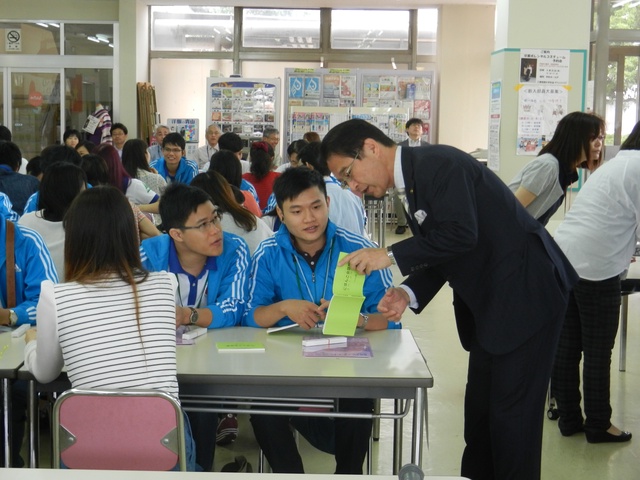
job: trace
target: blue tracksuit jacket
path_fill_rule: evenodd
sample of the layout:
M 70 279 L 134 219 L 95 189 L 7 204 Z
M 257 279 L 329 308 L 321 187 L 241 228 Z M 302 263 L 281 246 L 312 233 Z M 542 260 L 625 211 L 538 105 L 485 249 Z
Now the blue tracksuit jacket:
M 303 257 L 294 249 L 289 232 L 283 223 L 274 236 L 261 242 L 253 255 L 249 285 L 249 296 L 243 322 L 245 326 L 259 327 L 254 318 L 254 312 L 257 307 L 268 305 L 287 299 L 303 299 L 319 304 L 322 297 L 328 301 L 333 295 L 332 287 L 334 275 L 340 252 L 350 253 L 362 248 L 375 246 L 372 242 L 335 225 L 329 220 L 326 232 L 327 241 L 313 273 Z M 392 275 L 389 268 L 369 274 L 365 280 L 363 292 L 365 300 L 361 309 L 362 313 L 377 313 L 377 305 L 388 288 L 392 287 Z M 285 326 L 293 322 L 286 316 L 273 326 Z M 389 328 L 402 328 L 399 323 L 389 322 Z
M 213 320 L 208 328 L 218 328 L 239 325 L 244 312 L 247 284 L 246 279 L 250 261 L 249 249 L 246 243 L 240 236 L 224 232 L 223 251 L 221 255 L 216 258 L 216 267 L 210 270 L 207 289 L 207 308 L 213 312 Z M 171 239 L 167 234 L 143 240 L 140 249 L 143 267 L 151 271 L 169 271 L 169 250 Z

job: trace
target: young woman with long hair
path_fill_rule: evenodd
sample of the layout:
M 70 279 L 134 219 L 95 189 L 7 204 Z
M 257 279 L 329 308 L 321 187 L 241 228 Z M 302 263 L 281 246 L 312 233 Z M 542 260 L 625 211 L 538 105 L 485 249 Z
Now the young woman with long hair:
M 176 354 L 175 280 L 166 272 L 149 273 L 142 268 L 136 233 L 136 223 L 127 199 L 117 188 L 106 186 L 83 191 L 73 202 L 64 219 L 66 283 L 56 284 L 44 281 L 36 313 L 38 333 L 33 329 L 26 333 L 25 364 L 39 381 L 46 383 L 56 378 L 65 366 L 73 388 L 140 389 L 160 390 L 178 398 Z M 186 414 L 185 427 L 187 439 L 187 462 L 190 470 L 194 470 L 193 444 Z
M 192 180 L 191 185 L 200 188 L 209 194 L 222 215 L 221 224 L 223 231 L 235 234 L 243 238 L 248 244 L 251 254 L 253 253 L 261 241 L 271 236 L 274 232 L 269 228 L 265 222 L 243 207 L 237 202 L 231 187 L 223 176 L 214 171 L 200 174 Z
M 249 182 L 242 177 L 242 167 L 238 158 L 235 153 L 227 150 L 221 150 L 212 155 L 210 165 L 208 171 L 214 171 L 222 175 L 233 188 L 239 189 L 244 197 L 244 201 L 240 202 L 244 207 L 258 217 L 261 217 L 261 209 L 257 202 L 257 192 L 254 196 L 255 188 Z
M 539 156 L 527 164 L 508 185 L 518 200 L 534 218 L 544 225 L 559 208 L 563 201 L 568 187 L 578 179 L 577 168 L 583 167 L 593 171 L 598 167 L 602 159 L 605 124 L 601 118 L 593 114 L 581 112 L 572 112 L 561 119 L 552 138 L 541 150 Z
M 129 139 L 124 145 L 122 153 L 122 165 L 131 178 L 136 178 L 143 182 L 146 186 L 158 195 L 162 195 L 167 185 L 165 179 L 155 171 L 149 165 L 150 156 L 146 142 L 139 139 Z
M 95 153 L 104 159 L 107 164 L 109 176 L 109 183 L 124 193 L 128 199 L 137 205 L 144 212 L 157 213 L 159 196 L 142 182 L 136 178 L 131 177 L 124 168 L 117 150 L 112 145 L 106 144 L 102 144 L 97 148 Z
M 255 188 L 258 195 L 260 208 L 264 211 L 267 206 L 268 200 L 273 190 L 273 184 L 280 173 L 273 171 L 274 165 L 274 151 L 271 145 L 266 142 L 256 142 L 251 145 L 250 156 L 251 167 L 249 173 L 243 174 L 243 178 L 249 181 Z
M 44 174 L 39 187 L 38 211 L 27 213 L 20 218 L 19 223 L 35 230 L 41 235 L 50 252 L 60 279 L 64 278 L 64 253 L 65 231 L 63 227 L 63 219 L 69 207 L 77 195 L 86 188 L 86 175 L 80 167 L 66 162 L 59 162 L 50 166 Z
M 106 149 L 102 156 L 97 154 L 90 154 L 83 156 L 80 166 L 86 174 L 88 183 L 93 186 L 110 185 L 110 176 L 108 163 L 104 158 Z M 151 214 L 144 214 L 141 210 L 131 199 L 128 199 L 138 224 L 138 228 L 139 238 L 143 240 L 151 237 L 160 235 L 161 233 L 150 218 Z M 152 206 L 157 207 L 157 202 Z M 109 155 L 113 156 L 113 151 Z

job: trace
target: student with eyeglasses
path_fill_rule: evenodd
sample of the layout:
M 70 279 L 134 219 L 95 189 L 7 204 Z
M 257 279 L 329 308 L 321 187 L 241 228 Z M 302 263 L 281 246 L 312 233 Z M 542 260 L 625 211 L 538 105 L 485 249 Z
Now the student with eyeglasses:
M 165 179 L 168 184 L 174 182 L 179 182 L 187 184 L 199 173 L 197 163 L 191 160 L 185 159 L 185 150 L 186 144 L 184 138 L 178 133 L 173 132 L 165 136 L 163 140 L 162 147 L 163 157 L 151 162 L 150 167 L 155 170 Z
M 211 329 L 238 325 L 244 312 L 246 293 L 247 272 L 249 268 L 250 257 L 248 245 L 241 237 L 223 231 L 220 224 L 220 215 L 210 196 L 204 190 L 181 183 L 175 183 L 168 186 L 160 201 L 159 210 L 165 234 L 145 240 L 141 244 L 140 250 L 143 268 L 153 272 L 166 271 L 175 276 L 177 281 L 176 302 L 176 327 L 183 325 L 195 325 Z M 217 413 L 188 412 L 196 445 L 196 463 L 209 472 L 212 467 L 218 417 Z
M 600 164 L 603 152 L 605 123 L 601 118 L 593 114 L 581 112 L 572 112 L 561 119 L 551 140 L 543 146 L 538 156 L 526 165 L 514 178 L 509 185 L 518 200 L 534 218 L 545 226 L 551 217 L 560 207 L 564 199 L 567 188 L 578 179 L 577 168 L 586 168 L 593 172 Z

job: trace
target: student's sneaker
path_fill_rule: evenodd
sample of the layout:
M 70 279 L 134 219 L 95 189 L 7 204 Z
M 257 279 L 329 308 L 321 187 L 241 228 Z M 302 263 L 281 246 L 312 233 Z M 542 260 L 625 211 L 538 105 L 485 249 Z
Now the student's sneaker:
M 219 421 L 216 433 L 216 445 L 222 446 L 230 444 L 237 438 L 238 434 L 238 423 L 237 416 L 232 414 L 227 414 Z

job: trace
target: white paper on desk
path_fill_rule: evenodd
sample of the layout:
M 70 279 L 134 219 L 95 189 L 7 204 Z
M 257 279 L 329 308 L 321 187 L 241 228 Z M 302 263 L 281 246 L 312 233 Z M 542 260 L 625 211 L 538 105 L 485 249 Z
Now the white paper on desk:
M 273 333 L 284 330 L 296 327 L 299 325 L 296 323 L 292 323 L 292 324 L 279 327 L 271 327 L 267 329 L 267 334 Z

